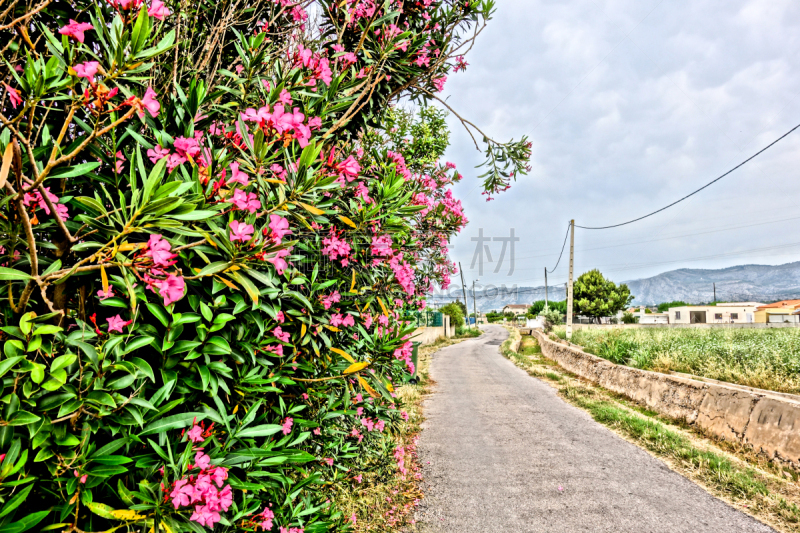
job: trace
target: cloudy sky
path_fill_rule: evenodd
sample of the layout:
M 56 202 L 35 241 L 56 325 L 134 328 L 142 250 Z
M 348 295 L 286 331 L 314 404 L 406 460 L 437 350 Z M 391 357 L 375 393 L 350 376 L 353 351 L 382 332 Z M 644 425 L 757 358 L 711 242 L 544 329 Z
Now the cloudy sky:
M 447 155 L 466 176 L 455 190 L 464 203 L 471 224 L 455 241 L 452 258 L 462 263 L 468 283 L 479 277 L 482 284 L 543 285 L 543 268 L 555 266 L 570 217 L 579 225 L 600 226 L 635 218 L 670 203 L 725 172 L 800 123 L 800 2 L 787 0 L 499 0 L 497 13 L 468 57 L 469 70 L 451 76 L 443 92 L 456 110 L 498 140 L 528 136 L 533 144 L 532 172 L 491 203 L 481 196 L 475 165 L 483 160 L 459 124 L 451 119 L 452 145 Z M 576 275 L 596 267 L 616 281 L 641 278 L 677 268 L 717 268 L 747 263 L 778 264 L 800 260 L 800 129 L 750 163 L 700 194 L 661 214 L 627 227 L 601 231 L 576 230 Z M 512 227 L 519 238 L 515 248 L 513 275 L 509 275 L 509 251 L 496 274 L 502 241 L 488 243 L 493 263 L 484 255 L 484 275 L 479 275 L 477 262 L 471 268 L 480 229 L 486 237 L 509 237 Z M 549 283 L 566 282 L 567 262 L 563 259 Z

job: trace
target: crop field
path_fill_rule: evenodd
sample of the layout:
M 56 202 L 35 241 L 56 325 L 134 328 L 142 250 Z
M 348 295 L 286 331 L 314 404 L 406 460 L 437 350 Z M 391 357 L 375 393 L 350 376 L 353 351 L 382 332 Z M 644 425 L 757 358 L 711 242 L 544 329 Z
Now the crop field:
M 800 328 L 763 329 L 691 328 L 632 328 L 628 329 L 582 329 L 573 332 L 572 342 L 584 347 L 586 351 L 616 363 L 659 372 L 675 371 L 763 389 L 800 394 Z M 559 337 L 565 338 L 563 326 L 554 331 Z

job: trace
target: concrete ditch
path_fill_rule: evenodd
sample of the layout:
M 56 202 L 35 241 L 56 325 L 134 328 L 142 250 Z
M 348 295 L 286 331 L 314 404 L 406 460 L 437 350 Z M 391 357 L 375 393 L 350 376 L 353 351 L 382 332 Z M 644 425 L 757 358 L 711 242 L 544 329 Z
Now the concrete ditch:
M 551 340 L 537 329 L 530 332 L 538 339 L 544 356 L 555 361 L 566 370 L 644 405 L 650 409 L 671 418 L 683 420 L 702 429 L 709 434 L 731 442 L 739 443 L 779 463 L 800 470 L 800 397 L 745 388 L 718 382 L 706 382 L 675 375 L 664 374 L 618 365 L 569 345 Z

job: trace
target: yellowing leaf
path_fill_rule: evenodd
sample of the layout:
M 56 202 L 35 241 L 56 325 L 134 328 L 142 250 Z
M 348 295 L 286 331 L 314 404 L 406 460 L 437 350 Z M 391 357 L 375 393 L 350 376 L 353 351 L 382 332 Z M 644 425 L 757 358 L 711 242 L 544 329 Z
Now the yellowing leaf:
M 234 408 L 232 412 L 234 414 L 236 414 L 237 413 L 239 409 L 239 405 L 237 404 Z
M 238 290 L 238 287 L 233 283 L 220 276 L 214 276 L 215 278 L 216 279 L 220 281 L 231 289 Z
M 348 225 L 355 229 L 356 228 L 357 228 L 356 224 L 350 219 L 348 217 L 342 216 L 337 217 L 343 222 Z
M 391 382 L 387 381 L 385 384 L 386 387 L 389 392 L 393 392 L 394 390 L 394 388 Z
M 349 292 L 351 293 L 355 293 L 354 288 L 355 288 L 356 280 L 356 274 L 355 269 L 353 269 L 352 274 L 352 280 L 350 290 Z
M 340 331 L 340 329 L 334 326 L 326 325 L 324 326 L 331 331 L 338 332 Z
M 368 362 L 361 362 L 357 363 L 353 363 L 343 372 L 346 374 L 350 374 L 358 372 L 364 369 L 371 364 Z
M 127 242 L 120 245 L 118 249 L 119 252 L 123 252 L 141 249 L 146 247 L 146 243 L 127 243 Z
M 115 510 L 111 511 L 111 515 L 115 518 L 122 520 L 136 520 L 145 519 L 146 516 L 139 514 L 133 510 L 128 509 L 126 510 Z
M 306 210 L 312 214 L 317 215 L 323 215 L 326 213 L 325 212 L 313 206 L 311 206 L 301 202 L 297 202 L 297 204 L 301 206 Z
M 358 375 L 358 380 L 362 387 L 367 391 L 369 395 L 375 398 L 379 397 L 379 395 L 369 384 L 363 377 L 359 376 Z
M 364 313 L 369 307 L 371 303 L 371 302 L 368 301 L 365 305 L 361 312 Z
M 306 324 L 302 324 L 301 329 L 301 334 L 300 338 L 302 339 L 305 335 L 307 330 L 307 328 Z
M 387 309 L 385 305 L 380 297 L 377 297 L 378 301 L 383 311 L 383 313 L 388 319 L 389 314 Z
M 333 347 L 329 350 L 340 355 L 345 358 L 348 362 L 353 363 L 355 363 L 355 359 L 350 355 L 346 352 L 338 348 L 333 348 Z
M 103 291 L 105 295 L 109 295 L 109 283 L 106 271 L 104 267 L 105 266 L 101 266 L 101 278 Z
M 13 158 L 13 143 L 9 142 L 6 147 L 2 160 L 2 167 L 0 167 L 0 188 L 3 188 L 7 180 Z
M 116 519 L 116 517 L 112 514 L 115 510 L 111 507 L 105 504 L 100 503 L 96 502 L 92 502 L 85 505 L 93 512 L 93 513 L 101 517 L 108 519 Z
M 286 183 L 287 182 L 275 179 L 274 179 L 267 178 L 263 180 L 269 183 L 273 183 L 276 184 L 285 185 Z

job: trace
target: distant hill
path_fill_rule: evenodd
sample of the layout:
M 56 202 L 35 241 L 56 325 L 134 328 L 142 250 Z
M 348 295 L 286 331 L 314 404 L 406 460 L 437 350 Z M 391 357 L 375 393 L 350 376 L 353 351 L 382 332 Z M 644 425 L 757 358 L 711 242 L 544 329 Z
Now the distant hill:
M 765 265 L 742 265 L 716 270 L 694 269 L 679 269 L 663 273 L 650 278 L 625 281 L 631 289 L 635 305 L 653 305 L 664 302 L 683 301 L 690 303 L 702 303 L 713 301 L 713 283 L 716 283 L 717 301 L 757 301 L 764 302 L 800 298 L 800 261 L 777 266 Z M 515 290 L 486 289 L 477 291 L 477 306 L 480 311 L 485 312 L 511 304 L 529 304 L 534 300 L 544 299 L 544 286 L 534 287 L 519 287 Z M 552 300 L 562 300 L 566 298 L 565 288 L 550 288 L 548 294 Z M 433 304 L 442 305 L 452 301 L 452 297 L 433 297 L 429 298 Z M 472 312 L 472 296 L 468 290 L 469 307 Z M 461 291 L 453 291 L 452 296 L 461 296 Z

